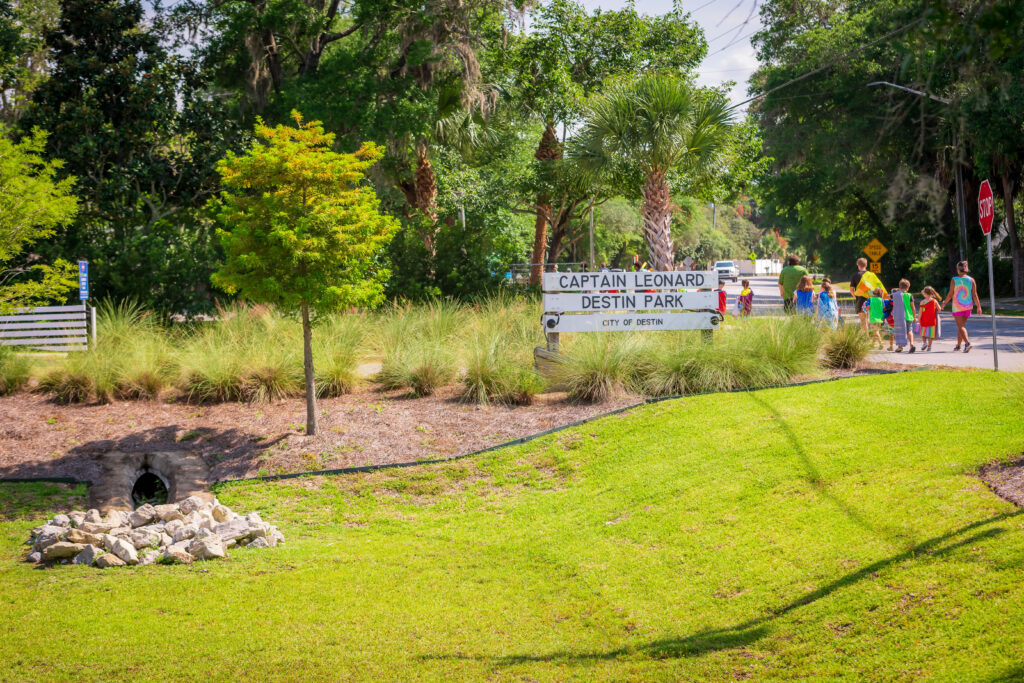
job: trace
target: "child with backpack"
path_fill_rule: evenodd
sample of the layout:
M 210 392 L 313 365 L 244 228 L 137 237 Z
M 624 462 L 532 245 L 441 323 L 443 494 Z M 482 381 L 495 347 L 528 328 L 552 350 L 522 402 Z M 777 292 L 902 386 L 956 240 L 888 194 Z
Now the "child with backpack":
M 877 345 L 878 349 L 882 349 L 881 326 L 886 323 L 887 314 L 886 309 L 886 300 L 884 297 L 884 291 L 881 287 L 876 287 L 864 305 L 864 309 L 868 316 L 868 323 L 873 334 L 874 340 Z M 890 350 L 892 346 L 892 339 L 890 335 Z
M 797 289 L 794 293 L 793 300 L 798 314 L 813 315 L 814 311 L 815 296 L 812 278 L 810 275 L 804 275 L 799 282 Z
M 743 317 L 751 315 L 753 295 L 750 285 L 750 281 L 748 279 L 744 279 L 741 283 L 742 289 L 737 299 L 737 307 L 739 310 L 739 315 Z
M 818 319 L 834 329 L 838 326 L 838 305 L 835 296 L 835 292 L 830 280 L 827 278 L 822 282 L 821 291 L 818 295 Z

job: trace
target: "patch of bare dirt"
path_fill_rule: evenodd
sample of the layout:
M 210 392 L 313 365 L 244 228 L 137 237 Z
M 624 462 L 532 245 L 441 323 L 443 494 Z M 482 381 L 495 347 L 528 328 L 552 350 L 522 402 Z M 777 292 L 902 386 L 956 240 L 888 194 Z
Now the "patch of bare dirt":
M 321 433 L 314 438 L 304 435 L 305 405 L 301 398 L 265 404 L 222 404 L 201 406 L 162 401 L 124 401 L 101 405 L 57 405 L 43 395 L 24 393 L 0 398 L 0 478 L 69 477 L 85 481 L 97 481 L 101 473 L 100 458 L 111 449 L 128 452 L 182 450 L 198 453 L 208 460 L 214 480 L 454 457 L 640 402 L 636 397 L 625 397 L 598 405 L 581 405 L 568 402 L 563 394 L 540 395 L 534 405 L 525 407 L 479 406 L 457 402 L 454 387 L 431 397 L 410 399 L 399 392 L 360 391 L 344 397 L 319 400 Z
M 1024 507 L 1024 456 L 1011 462 L 995 463 L 984 466 L 979 471 L 979 476 L 996 494 L 1020 507 Z

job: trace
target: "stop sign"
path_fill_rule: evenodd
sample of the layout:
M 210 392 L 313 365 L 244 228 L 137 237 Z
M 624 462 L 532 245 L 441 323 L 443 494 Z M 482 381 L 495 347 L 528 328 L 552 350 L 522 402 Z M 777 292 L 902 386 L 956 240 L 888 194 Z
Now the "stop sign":
M 982 182 L 979 190 L 978 205 L 978 210 L 980 225 L 985 235 L 990 235 L 993 222 L 993 194 L 988 180 L 987 179 Z

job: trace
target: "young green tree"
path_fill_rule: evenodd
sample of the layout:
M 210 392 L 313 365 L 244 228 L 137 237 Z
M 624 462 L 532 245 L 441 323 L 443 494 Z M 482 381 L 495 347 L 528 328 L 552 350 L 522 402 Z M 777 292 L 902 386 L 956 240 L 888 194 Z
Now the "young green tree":
M 0 314 L 13 308 L 43 304 L 62 299 L 68 291 L 76 286 L 76 267 L 69 262 L 58 260 L 51 266 L 34 263 L 27 267 L 4 270 L 4 265 L 14 259 L 25 246 L 52 235 L 59 226 L 73 219 L 77 209 L 77 202 L 72 192 L 73 178 L 55 180 L 61 163 L 44 161 L 42 154 L 47 134 L 37 129 L 19 142 L 11 141 L 6 126 L 0 125 L 0 285 Z M 30 273 L 37 277 L 28 280 L 21 277 Z
M 304 122 L 298 112 L 292 112 L 297 127 L 256 125 L 256 141 L 244 155 L 229 154 L 217 165 L 225 189 L 216 202 L 220 224 L 226 226 L 218 231 L 225 254 L 225 263 L 212 277 L 214 284 L 231 293 L 237 292 L 247 299 L 269 303 L 300 314 L 303 328 L 304 362 L 308 436 L 318 433 L 311 337 L 311 314 L 325 313 L 352 306 L 373 307 L 383 301 L 383 286 L 390 273 L 380 265 L 382 253 L 398 227 L 395 219 L 381 214 L 374 190 L 362 182 L 368 169 L 382 156 L 382 149 L 368 142 L 352 155 L 333 152 L 334 135 L 325 133 L 319 121 Z

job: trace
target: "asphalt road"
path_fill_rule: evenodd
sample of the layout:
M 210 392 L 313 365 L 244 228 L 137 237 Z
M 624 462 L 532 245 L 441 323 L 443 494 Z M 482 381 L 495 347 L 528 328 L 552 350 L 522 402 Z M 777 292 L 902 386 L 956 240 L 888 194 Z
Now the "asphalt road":
M 942 313 L 942 337 L 934 342 L 932 352 L 917 351 L 913 354 L 883 351 L 871 354 L 872 360 L 914 365 L 945 365 L 961 367 L 993 368 L 991 317 L 974 315 L 968 320 L 967 328 L 973 347 L 969 353 L 953 352 L 956 341 L 956 328 L 951 315 Z M 1000 370 L 1024 371 L 1024 317 L 997 316 L 997 349 Z M 777 313 L 781 306 L 782 300 L 778 292 L 777 277 L 750 277 L 751 287 L 754 293 L 755 313 Z M 726 290 L 730 308 L 734 305 L 736 296 L 742 288 L 740 284 L 726 283 Z

